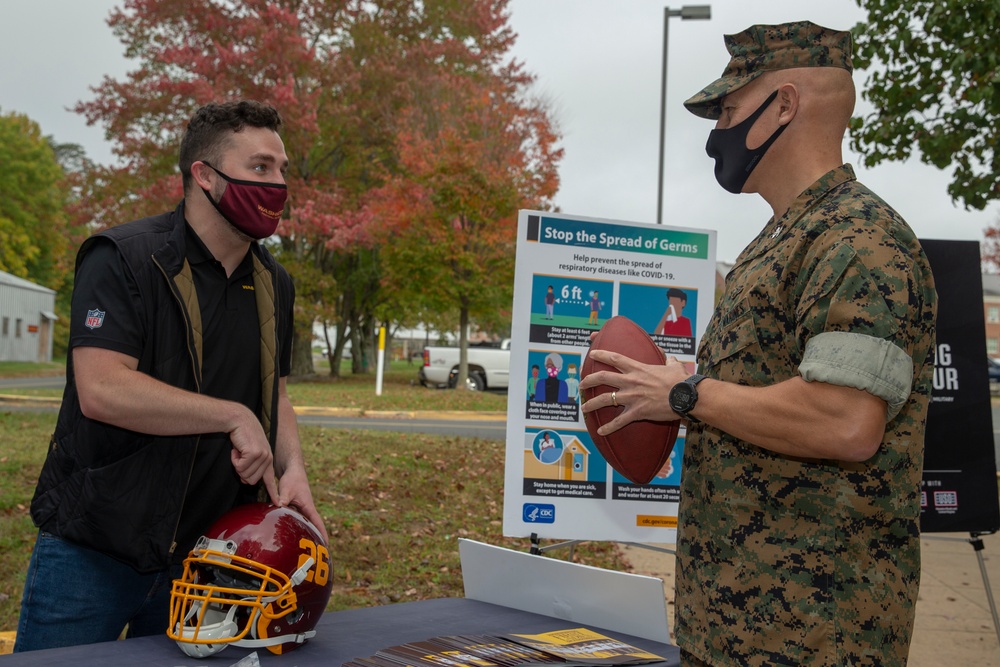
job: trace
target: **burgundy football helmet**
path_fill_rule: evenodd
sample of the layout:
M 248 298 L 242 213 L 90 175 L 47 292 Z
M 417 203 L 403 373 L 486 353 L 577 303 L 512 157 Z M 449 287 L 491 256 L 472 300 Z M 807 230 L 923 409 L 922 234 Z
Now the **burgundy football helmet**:
M 294 649 L 316 634 L 314 629 L 326 607 L 332 588 L 329 553 L 320 532 L 297 511 L 263 503 L 256 503 L 238 507 L 225 514 L 201 537 L 184 562 L 183 577 L 173 582 L 168 633 L 189 657 L 204 658 L 220 651 L 230 644 L 250 648 L 266 648 L 276 655 Z

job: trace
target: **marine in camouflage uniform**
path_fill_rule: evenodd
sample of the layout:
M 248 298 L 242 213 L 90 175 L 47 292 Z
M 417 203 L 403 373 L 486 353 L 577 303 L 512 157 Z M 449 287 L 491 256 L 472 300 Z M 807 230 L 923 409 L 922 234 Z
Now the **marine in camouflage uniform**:
M 739 258 L 727 278 L 725 293 L 704 335 L 698 356 L 699 370 L 711 378 L 753 386 L 769 385 L 799 374 L 809 380 L 862 385 L 886 376 L 884 365 L 900 362 L 890 345 L 907 353 L 915 380 L 908 399 L 890 420 L 876 456 L 862 463 L 798 459 L 777 455 L 698 422 L 689 425 L 684 459 L 678 549 L 676 641 L 687 650 L 719 665 L 903 665 L 906 661 L 920 574 L 918 519 L 924 424 L 931 385 L 935 297 L 930 269 L 915 236 L 897 214 L 855 178 L 849 165 L 829 173 L 799 198 L 783 218 L 771 221 Z
M 893 209 L 856 180 L 850 165 L 831 170 L 796 198 L 784 214 L 771 220 L 741 255 L 727 278 L 725 292 L 698 351 L 699 371 L 709 378 L 756 387 L 769 386 L 794 377 L 862 389 L 887 401 L 885 434 L 874 456 L 860 463 L 779 455 L 696 420 L 688 426 L 684 460 L 677 558 L 677 640 L 690 664 L 735 665 L 905 665 L 920 575 L 918 518 L 925 421 L 932 380 L 936 298 L 929 264 L 912 231 Z M 724 96 L 769 70 L 818 66 L 850 68 L 850 35 L 804 23 L 754 27 L 725 39 L 733 59 L 722 78 L 685 103 L 697 115 L 717 119 Z

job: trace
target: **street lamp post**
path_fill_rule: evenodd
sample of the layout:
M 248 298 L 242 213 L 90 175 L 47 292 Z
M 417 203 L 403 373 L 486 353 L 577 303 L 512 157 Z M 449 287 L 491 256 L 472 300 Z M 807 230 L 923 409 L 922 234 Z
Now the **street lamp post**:
M 659 154 L 657 217 L 656 220 L 657 224 L 662 224 L 662 215 L 664 180 L 665 121 L 666 113 L 667 87 L 668 37 L 669 22 L 670 18 L 679 16 L 683 20 L 706 20 L 711 18 L 711 5 L 693 5 L 675 9 L 664 7 L 662 80 L 661 87 L 660 133 Z

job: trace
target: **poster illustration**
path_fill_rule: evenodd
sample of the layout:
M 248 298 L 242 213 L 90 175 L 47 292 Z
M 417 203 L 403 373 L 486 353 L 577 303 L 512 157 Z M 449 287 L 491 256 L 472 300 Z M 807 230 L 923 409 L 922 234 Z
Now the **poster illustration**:
M 689 364 L 693 372 L 697 343 L 710 317 L 714 301 L 716 240 L 714 231 L 588 218 L 522 210 L 519 216 L 514 298 L 505 466 L 504 535 L 518 537 L 535 534 L 543 538 L 628 541 L 668 543 L 675 541 L 684 429 L 663 469 L 647 484 L 633 484 L 612 469 L 592 441 L 582 418 L 579 374 L 592 337 L 611 316 L 627 316 L 648 332 L 661 349 Z
M 576 423 L 580 421 L 581 414 L 579 410 L 580 399 L 578 370 L 581 364 L 581 355 L 577 353 L 567 353 L 552 349 L 528 349 L 529 375 L 527 379 L 526 419 L 561 421 Z

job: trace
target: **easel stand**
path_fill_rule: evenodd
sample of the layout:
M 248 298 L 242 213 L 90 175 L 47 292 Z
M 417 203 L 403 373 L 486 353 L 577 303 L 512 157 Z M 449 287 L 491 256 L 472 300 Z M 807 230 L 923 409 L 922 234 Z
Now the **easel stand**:
M 988 603 L 993 619 L 995 631 L 999 642 L 1000 642 L 1000 618 L 992 592 L 983 555 L 983 551 L 985 546 L 981 536 L 994 534 L 997 531 L 991 531 L 987 532 L 971 532 L 969 538 L 956 538 L 933 535 L 922 535 L 923 538 L 945 541 L 958 541 L 967 542 L 971 544 L 976 554 L 981 574 Z
M 587 540 L 572 540 L 549 545 L 544 547 L 540 546 L 540 540 L 536 533 L 530 534 L 530 553 L 534 555 L 540 555 L 547 551 L 568 547 L 570 548 L 569 559 L 573 559 L 575 545 L 583 542 Z M 619 544 L 655 551 L 672 555 L 676 553 L 675 550 L 646 544 L 630 542 L 619 542 Z

